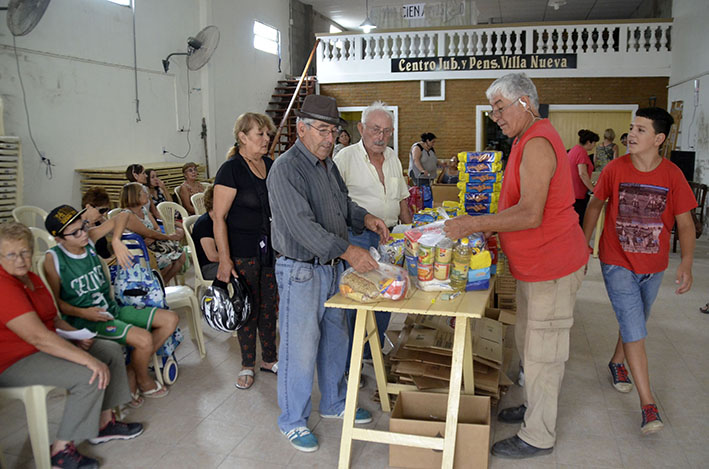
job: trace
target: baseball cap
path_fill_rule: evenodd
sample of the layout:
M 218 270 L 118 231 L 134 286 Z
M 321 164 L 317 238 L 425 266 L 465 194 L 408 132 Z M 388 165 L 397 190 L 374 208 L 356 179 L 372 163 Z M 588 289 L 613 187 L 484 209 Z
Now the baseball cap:
M 68 205 L 62 205 L 52 210 L 47 216 L 45 220 L 45 226 L 48 232 L 53 236 L 60 236 L 66 227 L 81 217 L 81 215 L 87 210 L 85 209 L 79 211 Z

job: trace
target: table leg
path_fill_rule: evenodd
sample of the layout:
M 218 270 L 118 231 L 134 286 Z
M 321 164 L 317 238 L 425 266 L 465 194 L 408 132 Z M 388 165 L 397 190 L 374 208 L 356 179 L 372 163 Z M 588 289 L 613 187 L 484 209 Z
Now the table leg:
M 465 393 L 472 395 L 474 394 L 474 372 L 473 353 L 472 334 L 469 320 L 471 319 L 459 317 L 456 319 L 456 323 L 465 321 L 467 325 L 465 336 L 463 366 L 463 380 Z
M 450 386 L 446 418 L 444 447 L 442 465 L 442 469 L 452 469 L 454 460 L 461 389 L 462 374 L 466 333 L 468 328 L 468 320 L 456 321 L 452 354 L 452 364 L 450 378 Z
M 338 467 L 341 469 L 349 468 L 350 466 L 352 439 L 360 378 L 365 334 L 365 327 L 367 316 L 371 314 L 373 317 L 373 312 L 361 309 L 357 309 L 355 325 L 353 336 L 353 342 L 347 389 L 345 410 L 342 431 L 340 450 Z
M 375 312 L 369 311 L 367 315 L 366 329 L 373 361 L 373 365 L 382 409 L 385 412 L 390 412 L 391 410 L 389 397 L 387 391 L 387 382 L 382 352 L 375 315 Z

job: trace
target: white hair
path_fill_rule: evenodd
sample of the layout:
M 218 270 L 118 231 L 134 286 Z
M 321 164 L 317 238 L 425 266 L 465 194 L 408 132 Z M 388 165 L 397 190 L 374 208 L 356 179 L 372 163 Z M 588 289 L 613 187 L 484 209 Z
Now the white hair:
M 539 103 L 537 90 L 531 79 L 524 73 L 510 73 L 495 80 L 486 91 L 486 96 L 489 101 L 496 95 L 500 95 L 509 100 L 515 100 L 523 96 L 528 96 L 533 109 L 538 109 Z
M 393 113 L 386 108 L 387 105 L 383 102 L 378 100 L 374 102 L 365 109 L 362 113 L 361 119 L 361 123 L 366 125 L 366 123 L 370 115 L 374 112 L 383 112 L 389 117 L 392 124 L 393 125 L 394 120 Z

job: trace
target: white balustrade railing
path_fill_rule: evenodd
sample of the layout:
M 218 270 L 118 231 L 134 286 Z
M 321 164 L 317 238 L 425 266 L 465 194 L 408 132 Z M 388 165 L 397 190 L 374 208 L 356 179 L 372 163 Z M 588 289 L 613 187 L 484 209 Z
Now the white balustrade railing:
M 387 66 L 394 59 L 422 59 L 427 58 L 508 56 L 538 54 L 574 54 L 579 59 L 576 71 L 592 76 L 632 76 L 651 73 L 661 76 L 669 76 L 672 22 L 668 21 L 653 22 L 578 24 L 553 24 L 488 27 L 450 30 L 432 30 L 392 32 L 374 32 L 367 34 L 352 34 L 318 35 L 321 41 L 317 51 L 318 78 L 321 83 L 335 82 L 395 80 L 418 78 L 391 73 Z M 550 72 L 537 70 L 536 76 L 550 76 Z M 499 71 L 482 72 L 485 75 L 494 76 L 503 73 Z M 456 77 L 467 79 L 472 72 L 467 71 Z M 555 70 L 557 76 L 564 76 L 568 71 Z M 426 76 L 443 72 L 426 70 Z

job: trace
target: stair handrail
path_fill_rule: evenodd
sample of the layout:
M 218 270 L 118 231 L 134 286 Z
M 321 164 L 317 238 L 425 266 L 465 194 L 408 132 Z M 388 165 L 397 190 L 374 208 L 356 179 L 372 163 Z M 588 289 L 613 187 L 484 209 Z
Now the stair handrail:
M 311 63 L 320 41 L 321 39 L 317 38 L 312 49 L 292 97 L 288 106 L 278 127 L 269 151 L 270 159 L 274 159 L 275 148 L 285 123 L 286 123 L 292 108 L 299 94 L 301 87 Z

